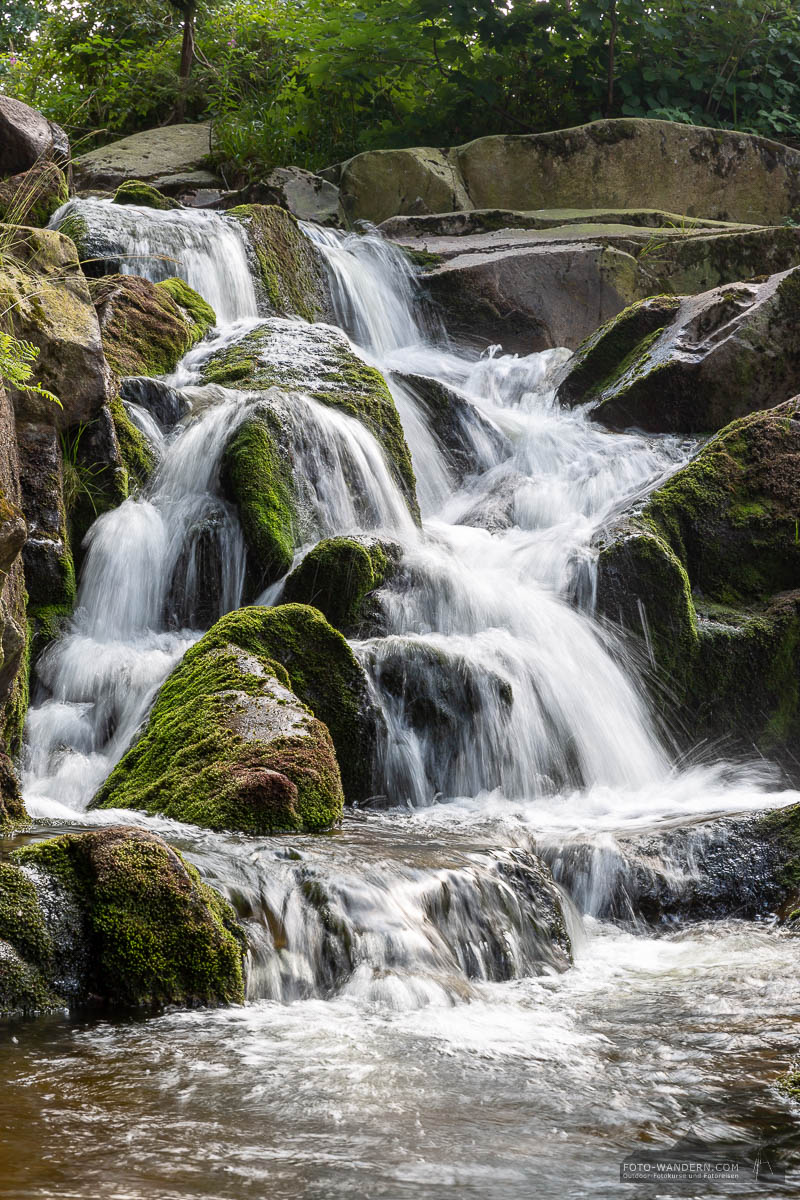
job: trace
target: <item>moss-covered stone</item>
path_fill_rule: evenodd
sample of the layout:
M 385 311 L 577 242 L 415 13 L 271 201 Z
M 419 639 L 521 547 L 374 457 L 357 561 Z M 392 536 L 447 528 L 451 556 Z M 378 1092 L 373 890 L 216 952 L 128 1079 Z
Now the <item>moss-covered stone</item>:
M 291 652 L 294 627 L 283 610 L 249 608 L 224 616 L 187 654 L 160 690 L 146 727 L 101 788 L 93 803 L 102 807 L 133 807 L 164 814 L 213 829 L 237 829 L 252 834 L 327 829 L 340 815 L 343 798 L 339 770 L 328 730 L 290 688 L 290 677 L 272 652 L 276 648 Z M 320 661 L 303 679 L 309 695 L 320 671 L 333 672 L 331 663 Z M 332 638 L 340 637 L 326 625 Z
M 252 204 L 232 208 L 227 215 L 244 224 L 259 270 L 259 275 L 271 312 L 279 316 L 299 316 L 310 322 L 325 319 L 329 309 L 327 277 L 320 256 L 312 244 L 303 234 L 293 216 L 280 207 Z
M 282 594 L 284 602 L 311 605 L 319 609 L 334 627 L 349 635 L 354 635 L 369 615 L 365 601 L 370 593 L 381 586 L 390 572 L 394 557 L 395 547 L 385 548 L 379 541 L 347 537 L 333 537 L 319 542 L 302 560 L 286 579 Z
M 296 537 L 295 498 L 290 460 L 281 450 L 279 422 L 275 414 L 265 410 L 241 423 L 227 445 L 222 459 L 221 480 L 225 494 L 236 504 L 248 552 L 249 591 L 254 595 L 284 574 L 291 565 Z
M 601 612 L 643 639 L 654 668 L 654 702 L 668 716 L 677 711 L 693 743 L 700 737 L 726 738 L 791 763 L 791 747 L 800 734 L 800 539 L 797 514 L 800 510 L 800 417 L 796 400 L 736 421 L 703 447 L 695 459 L 654 492 L 642 509 L 616 526 L 602 543 L 598 563 L 598 606 Z
M 379 371 L 363 362 L 352 350 L 345 336 L 335 329 L 322 325 L 312 326 L 267 320 L 233 344 L 209 357 L 203 369 L 203 381 L 244 390 L 261 391 L 278 388 L 286 392 L 298 391 L 356 418 L 372 433 L 383 450 L 391 472 L 406 496 L 411 513 L 418 518 L 413 467 L 398 413 L 386 383 Z M 278 445 L 273 434 L 272 446 Z M 238 504 L 238 496 L 231 496 Z
M 15 770 L 9 754 L 0 753 L 0 831 L 26 824 L 28 819 Z M 3 741 L 5 745 L 9 745 L 9 731 L 5 729 Z M 24 678 L 27 684 L 27 671 Z M 0 937 L 7 936 L 0 932 Z
M 14 853 L 15 862 L 55 880 L 69 893 L 83 913 L 88 950 L 86 978 L 81 986 L 82 998 L 123 1006 L 153 1007 L 165 1004 L 234 1003 L 243 1001 L 243 938 L 231 906 L 201 880 L 196 870 L 156 835 L 131 827 L 117 826 L 79 835 L 67 835 L 28 846 Z M 23 897 L 26 905 L 16 927 L 17 949 L 24 938 L 29 958 L 42 963 L 47 937 L 36 908 L 34 887 L 17 879 L 13 895 Z
M 113 203 L 124 205 L 135 205 L 164 211 L 182 208 L 181 204 L 176 200 L 166 196 L 153 186 L 140 180 L 130 179 L 120 184 L 113 197 Z
M 53 213 L 68 200 L 68 185 L 63 171 L 53 163 L 42 161 L 27 171 L 0 181 L 0 220 L 10 224 L 45 227 Z
M 597 335 L 566 369 L 557 393 L 565 403 L 595 400 L 592 417 L 614 428 L 636 427 L 659 432 L 708 433 L 722 428 L 732 420 L 787 399 L 800 391 L 800 267 L 760 282 L 731 285 L 683 299 L 663 326 L 629 348 L 627 334 L 648 310 L 649 301 L 624 313 Z
M 116 396 L 109 405 L 122 459 L 128 475 L 129 485 L 134 484 L 141 487 L 148 481 L 157 463 L 156 455 L 146 437 L 130 418 L 120 397 Z
M 185 282 L 168 280 L 156 285 L 138 276 L 113 275 L 90 280 L 90 288 L 100 323 L 104 352 L 111 367 L 119 376 L 163 374 L 173 370 L 182 356 L 202 337 L 215 320 L 213 311 Z

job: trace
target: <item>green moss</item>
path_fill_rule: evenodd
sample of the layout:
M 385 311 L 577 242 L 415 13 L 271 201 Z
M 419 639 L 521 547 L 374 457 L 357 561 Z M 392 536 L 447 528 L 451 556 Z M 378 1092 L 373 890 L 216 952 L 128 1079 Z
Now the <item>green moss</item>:
M 327 729 L 288 690 L 290 678 L 271 652 L 281 647 L 276 637 L 265 637 L 282 610 L 244 609 L 223 618 L 189 651 L 161 689 L 142 737 L 124 756 L 93 802 L 105 807 L 136 807 L 216 829 L 238 829 L 254 835 L 292 830 L 328 828 L 341 815 L 341 780 Z M 316 681 L 315 667 L 305 690 L 310 694 Z
M 237 506 L 244 536 L 248 549 L 248 565 L 252 590 L 260 590 L 269 583 L 281 577 L 291 565 L 295 540 L 294 490 L 287 460 L 279 451 L 277 419 L 266 411 L 257 418 L 247 419 L 238 429 L 228 444 L 223 457 L 221 472 L 222 483 L 226 494 Z
M 110 366 L 118 376 L 163 374 L 172 371 L 182 357 L 204 334 L 213 322 L 213 312 L 197 294 L 181 281 L 155 284 L 133 275 L 109 275 L 89 281 L 90 291 L 99 317 L 104 351 Z M 179 303 L 173 296 L 174 291 L 180 298 Z
M 372 768 L 375 740 L 375 725 L 364 674 L 345 638 L 329 624 L 317 609 L 304 604 L 288 603 L 269 609 L 254 607 L 246 608 L 221 618 L 203 640 L 209 646 L 217 646 L 221 651 L 229 640 L 256 655 L 267 657 L 285 668 L 292 690 L 329 730 L 337 754 L 345 795 L 350 804 L 371 795 Z
M 131 420 L 126 411 L 122 399 L 118 396 L 111 401 L 109 406 L 120 449 L 120 453 L 130 481 L 134 481 L 140 488 L 148 481 L 157 463 L 156 457 L 146 437 Z
M 39 968 L 23 960 L 10 945 L 0 940 L 0 1015 L 17 1014 L 34 1015 L 65 1007 L 64 1000 L 54 992 Z
M 172 277 L 155 285 L 166 292 L 178 306 L 188 326 L 193 343 L 205 336 L 216 324 L 217 319 L 213 308 L 182 278 Z
M 286 602 L 296 602 L 312 605 L 319 609 L 333 626 L 345 632 L 353 630 L 358 626 L 362 617 L 365 597 L 382 584 L 386 576 L 389 560 L 380 543 L 362 543 L 346 536 L 322 540 L 308 553 L 288 577 L 284 585 L 283 598 Z
M 227 215 L 242 222 L 245 227 L 259 267 L 261 280 L 272 311 L 279 316 L 299 316 L 310 322 L 324 319 L 327 307 L 327 284 L 323 265 L 315 249 L 301 231 L 294 217 L 279 206 L 242 205 L 228 211 Z
M 24 727 L 30 700 L 30 673 L 33 660 L 33 642 L 34 626 L 29 618 L 26 624 L 26 632 L 25 645 L 20 664 L 5 705 L 2 733 L 2 742 L 11 757 L 16 760 L 22 751 Z M 4 811 L 7 818 L 10 810 L 14 822 L 26 814 L 20 797 L 18 803 L 14 802 L 9 810 L 8 798 L 4 794 L 0 800 L 0 828 L 4 822 Z M 13 787 L 11 793 L 13 801 Z M 0 774 L 0 780 L 4 777 Z
M 195 869 L 156 836 L 123 826 L 94 833 L 64 836 L 28 846 L 14 854 L 17 861 L 54 875 L 71 893 L 84 911 L 89 942 L 89 993 L 108 1002 L 132 1006 L 154 1006 L 172 1003 L 234 1003 L 243 1001 L 243 939 L 231 907 L 201 880 Z
M 47 964 L 52 954 L 52 941 L 45 922 L 35 887 L 30 878 L 15 864 L 0 861 L 0 939 L 12 945 L 20 955 L 41 967 Z
M 30 666 L 34 666 L 45 649 L 63 633 L 66 624 L 72 614 L 73 606 L 69 604 L 55 604 L 51 605 L 28 605 L 28 622 Z
M 113 203 L 124 205 L 136 205 L 164 211 L 182 208 L 179 202 L 166 196 L 153 186 L 142 181 L 130 179 L 123 182 L 117 189 L 113 199 Z
M 631 305 L 592 334 L 578 349 L 567 376 L 559 388 L 559 399 L 565 404 L 579 404 L 594 398 L 630 373 L 635 374 L 638 367 L 649 361 L 649 350 L 677 311 L 680 301 L 674 296 L 654 296 Z

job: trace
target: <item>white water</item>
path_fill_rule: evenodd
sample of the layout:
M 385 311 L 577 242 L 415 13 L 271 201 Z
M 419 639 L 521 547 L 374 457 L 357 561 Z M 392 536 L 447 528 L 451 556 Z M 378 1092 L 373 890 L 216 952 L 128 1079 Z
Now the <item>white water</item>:
M 102 1177 L 134 1196 L 376 1195 L 509 1197 L 619 1194 L 617 1162 L 640 1139 L 665 1145 L 685 1133 L 757 1139 L 791 1119 L 769 1083 L 787 1064 L 800 1015 L 797 960 L 788 937 L 761 925 L 727 922 L 656 936 L 580 918 L 601 906 L 619 836 L 787 803 L 797 795 L 770 791 L 769 770 L 718 765 L 677 768 L 653 727 L 634 667 L 615 635 L 592 621 L 592 535 L 611 514 L 687 458 L 693 447 L 678 439 L 612 434 L 555 405 L 550 381 L 563 350 L 521 358 L 463 356 L 419 308 L 413 278 L 402 257 L 378 240 L 310 230 L 332 269 L 339 319 L 364 356 L 384 369 L 433 377 L 455 388 L 509 440 L 505 451 L 466 417 L 480 471 L 458 482 L 411 386 L 391 380 L 421 485 L 424 531 L 416 532 L 371 436 L 349 419 L 302 396 L 279 397 L 307 488 L 308 539 L 355 530 L 384 531 L 405 548 L 402 573 L 380 596 L 389 634 L 355 645 L 388 720 L 379 791 L 412 809 L 348 818 L 338 837 L 262 840 L 214 835 L 149 818 L 240 906 L 250 937 L 249 1006 L 240 1011 L 167 1017 L 143 1026 L 107 1026 L 74 1036 L 65 1062 L 60 1031 L 10 1056 L 24 1095 L 50 1098 L 66 1180 L 86 1188 Z M 139 723 L 158 684 L 201 629 L 176 628 L 167 606 L 176 564 L 200 515 L 220 510 L 216 474 L 224 440 L 256 397 L 196 386 L 207 344 L 190 353 L 174 379 L 194 408 L 166 439 L 162 464 L 148 491 L 93 527 L 74 625 L 40 665 L 50 696 L 30 710 L 25 798 L 34 815 L 63 818 L 80 811 Z M 590 887 L 565 906 L 576 966 L 564 975 L 542 921 L 542 892 L 525 883 L 537 844 L 552 852 L 580 837 L 600 856 Z M 222 521 L 220 611 L 240 602 L 243 568 L 238 527 L 229 512 Z M 104 1136 L 80 1163 L 68 1161 L 69 1131 L 84 1127 L 86 1091 Z M 215 219 L 207 220 L 206 264 L 194 284 L 209 296 L 216 267 Z M 223 345 L 253 326 L 254 307 L 216 335 Z M 181 1118 L 164 1134 L 163 1112 L 174 1103 Z M 81 821 L 114 821 L 120 814 L 90 813 Z

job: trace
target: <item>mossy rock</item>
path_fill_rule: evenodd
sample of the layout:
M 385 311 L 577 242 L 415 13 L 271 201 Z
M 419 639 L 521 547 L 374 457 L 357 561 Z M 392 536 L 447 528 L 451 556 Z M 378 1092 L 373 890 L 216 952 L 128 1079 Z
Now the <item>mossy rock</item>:
M 117 189 L 113 198 L 113 203 L 124 205 L 133 205 L 164 211 L 182 208 L 182 206 L 178 201 L 166 196 L 152 185 L 139 180 L 125 180 Z
M 162 687 L 140 738 L 127 752 L 94 798 L 93 806 L 133 808 L 159 813 L 212 829 L 240 830 L 252 835 L 329 828 L 340 817 L 343 800 L 341 780 L 330 733 L 293 691 L 288 673 L 272 654 L 272 641 L 290 640 L 293 628 L 282 623 L 282 610 L 243 609 L 220 620 L 187 654 Z
M 284 602 L 311 605 L 319 609 L 333 626 L 349 636 L 355 636 L 371 615 L 368 599 L 371 593 L 382 586 L 396 565 L 399 547 L 385 545 L 374 539 L 346 537 L 335 537 L 322 540 L 309 551 L 286 579 L 281 596 Z
M 734 422 L 704 446 L 696 457 L 653 493 L 643 507 L 618 523 L 600 542 L 597 598 L 599 611 L 643 640 L 653 665 L 654 703 L 668 719 L 677 712 L 686 730 L 678 732 L 682 740 L 694 743 L 700 738 L 723 738 L 776 757 L 793 771 L 791 747 L 800 735 L 800 538 L 797 514 L 800 510 L 800 404 L 794 400 Z
M 163 374 L 173 370 L 182 357 L 207 331 L 215 322 L 213 310 L 183 280 L 169 280 L 156 284 L 135 275 L 111 275 L 90 281 L 90 289 L 100 323 L 104 351 L 109 364 L 118 376 Z
M 249 592 L 254 595 L 286 573 L 292 562 L 297 530 L 291 460 L 282 448 L 280 424 L 276 415 L 267 409 L 241 423 L 224 450 L 221 467 L 221 480 L 224 493 L 237 507 L 248 552 Z
M 593 400 L 592 417 L 613 428 L 636 427 L 655 432 L 707 433 L 717 431 L 738 417 L 782 402 L 800 392 L 800 267 L 758 282 L 733 284 L 681 300 L 670 313 L 672 301 L 660 299 L 632 306 L 591 338 L 567 367 L 558 387 L 558 397 L 567 404 Z M 668 319 L 646 334 L 642 332 L 652 311 L 654 325 L 662 312 Z
M 295 218 L 285 210 L 276 206 L 249 204 L 230 209 L 227 215 L 242 223 L 246 231 L 258 268 L 259 277 L 271 312 L 278 316 L 298 316 L 310 322 L 326 319 L 330 311 L 329 290 L 325 268 L 318 252 L 301 230 Z
M 109 406 L 121 456 L 127 472 L 129 485 L 134 484 L 142 487 L 146 484 L 157 464 L 158 459 L 150 443 L 143 433 L 132 421 L 121 398 L 117 395 Z
M 196 870 L 156 835 L 137 828 L 116 826 L 89 833 L 63 836 L 28 846 L 14 853 L 14 862 L 52 879 L 70 895 L 83 914 L 84 936 L 88 944 L 87 977 L 82 981 L 81 998 L 117 1006 L 153 1008 L 167 1004 L 199 1004 L 238 1003 L 244 1000 L 242 964 L 245 941 L 229 903 L 201 880 Z M 45 963 L 46 933 L 38 916 L 30 885 L 17 883 L 17 892 L 26 898 L 25 919 L 18 926 L 15 948 L 20 949 L 21 937 L 28 943 L 28 958 L 38 965 Z
M 0 181 L 0 221 L 18 225 L 44 227 L 57 209 L 67 202 L 69 195 L 67 181 L 63 171 L 53 163 L 42 161 L 27 171 Z
M 390 470 L 406 498 L 412 515 L 418 519 L 414 473 L 401 422 L 391 394 L 380 372 L 357 357 L 342 332 L 324 325 L 314 326 L 267 320 L 233 344 L 210 356 L 203 368 L 202 381 L 249 391 L 267 391 L 274 387 L 289 393 L 297 391 L 357 419 L 373 434 L 383 451 Z M 272 447 L 279 446 L 280 438 L 273 421 Z M 234 492 L 230 498 L 238 503 L 238 497 Z

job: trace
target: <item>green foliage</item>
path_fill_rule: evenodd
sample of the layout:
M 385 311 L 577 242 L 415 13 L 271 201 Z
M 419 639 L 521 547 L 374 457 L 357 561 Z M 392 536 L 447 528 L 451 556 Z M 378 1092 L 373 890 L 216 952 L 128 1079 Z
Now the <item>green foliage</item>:
M 572 125 L 603 116 L 645 116 L 742 129 L 780 138 L 800 138 L 800 12 L 793 0 L 720 0 L 712 6 L 668 0 L 658 4 L 634 0 L 400 0 L 201 0 L 197 7 L 193 72 L 184 94 L 188 118 L 214 117 L 218 157 L 233 182 L 253 169 L 291 161 L 314 168 L 375 146 L 455 144 L 489 132 L 531 132 Z M 36 39 L 4 60 L 5 90 L 37 105 L 80 137 L 96 141 L 169 120 L 175 112 L 185 4 L 145 0 L 77 0 L 40 16 Z
M 32 343 L 23 339 L 19 339 L 8 333 L 0 331 L 0 381 L 13 389 L 37 394 L 57 405 L 59 408 L 63 407 L 58 397 L 35 382 L 31 382 L 35 364 L 40 349 Z

